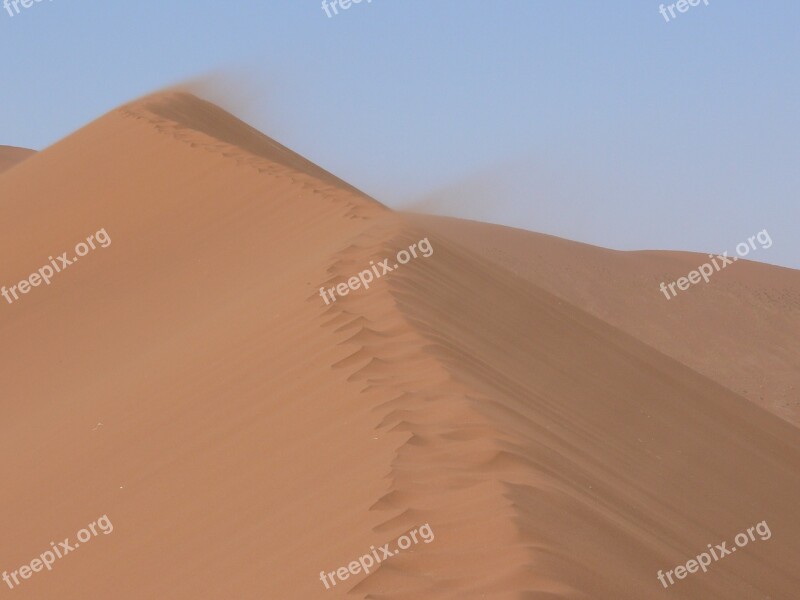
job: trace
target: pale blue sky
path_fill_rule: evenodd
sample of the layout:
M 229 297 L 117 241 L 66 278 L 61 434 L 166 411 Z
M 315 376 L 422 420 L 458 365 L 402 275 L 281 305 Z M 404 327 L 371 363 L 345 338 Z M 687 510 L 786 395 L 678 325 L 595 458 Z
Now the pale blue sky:
M 43 0 L 13 17 L 0 8 L 0 143 L 42 149 L 119 104 L 162 87 L 214 71 L 234 72 L 239 91 L 227 105 L 255 126 L 391 206 L 432 207 L 451 214 L 507 224 L 620 249 L 734 250 L 735 245 L 766 227 L 775 243 L 748 258 L 800 268 L 799 220 L 800 158 L 800 4 L 795 0 L 708 0 L 667 23 L 650 0 L 569 1 L 519 0 L 366 0 L 328 19 L 317 0 L 157 1 Z

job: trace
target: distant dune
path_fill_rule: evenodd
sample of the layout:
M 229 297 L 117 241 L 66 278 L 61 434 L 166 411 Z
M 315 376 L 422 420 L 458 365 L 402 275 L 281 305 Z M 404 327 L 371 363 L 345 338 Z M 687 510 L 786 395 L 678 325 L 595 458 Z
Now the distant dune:
M 4 382 L 0 450 L 9 459 L 0 496 L 0 571 L 16 569 L 100 515 L 108 514 L 115 528 L 12 591 L 18 599 L 310 599 L 315 598 L 491 600 L 793 598 L 800 587 L 800 430 L 798 426 L 798 272 L 747 262 L 670 302 L 658 293 L 658 282 L 698 266 L 692 253 L 618 253 L 546 236 L 477 223 L 396 213 L 207 102 L 183 93 L 164 93 L 131 103 L 103 117 L 0 178 L 2 283 L 11 286 L 102 227 L 113 240 L 11 305 L 0 299 L 0 376 Z M 319 571 L 332 571 L 428 522 L 436 537 L 326 591 Z M 655 576 L 764 520 L 773 534 L 664 589 Z M 426 236 L 435 251 L 326 306 L 318 289 L 330 288 Z
M 658 289 L 661 282 L 672 282 L 710 260 L 706 254 L 683 252 L 619 252 L 518 229 L 450 218 L 425 216 L 421 218 L 426 228 L 456 241 L 527 280 L 639 339 L 800 427 L 800 271 L 744 260 L 716 274 L 709 283 L 701 283 L 668 300 Z
M 27 149 L 0 145 L 0 173 L 6 171 L 35 153 L 35 151 Z

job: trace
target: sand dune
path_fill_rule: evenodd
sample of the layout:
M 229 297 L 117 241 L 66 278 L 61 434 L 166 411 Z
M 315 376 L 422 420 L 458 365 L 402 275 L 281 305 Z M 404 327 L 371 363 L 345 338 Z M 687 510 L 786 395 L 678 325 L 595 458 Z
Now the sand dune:
M 8 593 L 24 598 L 298 599 L 344 597 L 369 599 L 792 598 L 800 584 L 796 566 L 800 553 L 800 430 L 773 414 L 788 399 L 797 347 L 796 273 L 743 263 L 738 285 L 773 298 L 703 321 L 703 310 L 713 314 L 720 294 L 736 295 L 736 288 L 700 292 L 685 308 L 630 298 L 646 288 L 614 253 L 473 224 L 397 214 L 220 110 L 187 94 L 168 92 L 117 109 L 0 177 L 2 284 L 11 286 L 102 227 L 113 241 L 0 311 L 3 392 L 2 453 L 11 458 L 2 490 L 0 569 L 11 571 L 105 513 L 115 528 Z M 774 533 L 664 591 L 655 576 L 764 519 Z M 326 591 L 318 577 L 427 522 L 436 538 Z M 318 293 L 427 236 L 434 255 L 413 260 L 375 283 L 326 306 Z M 750 364 L 725 369 L 698 340 L 727 334 L 740 344 L 749 330 L 756 333 Z M 644 278 L 661 276 L 672 257 L 633 255 Z M 750 400 L 765 374 L 777 378 L 761 405 Z M 672 329 L 687 347 L 685 356 L 662 338 Z M 555 266 L 542 268 L 539 254 L 549 252 Z M 745 361 L 742 348 L 729 354 L 731 362 Z M 588 272 L 601 268 L 613 275 L 601 279 Z
M 800 271 L 743 260 L 715 275 L 708 284 L 702 283 L 668 300 L 659 290 L 660 283 L 674 281 L 709 260 L 707 254 L 684 252 L 620 252 L 564 240 L 556 237 L 500 226 L 448 218 L 424 216 L 425 227 L 466 246 L 529 281 L 639 339 L 796 425 L 800 424 Z
M 16 147 L 0 145 L 0 173 L 6 171 L 35 153 L 35 151 Z

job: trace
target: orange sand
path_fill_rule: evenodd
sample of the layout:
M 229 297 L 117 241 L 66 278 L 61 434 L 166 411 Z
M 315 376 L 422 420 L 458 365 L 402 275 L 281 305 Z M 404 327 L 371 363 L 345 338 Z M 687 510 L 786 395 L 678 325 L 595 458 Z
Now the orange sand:
M 35 151 L 21 148 L 0 145 L 0 174 L 36 153 Z
M 619 253 L 495 226 L 395 213 L 213 106 L 186 94 L 168 92 L 114 111 L 0 177 L 2 285 L 12 285 L 93 232 L 105 227 L 114 242 L 12 305 L 0 304 L 0 375 L 3 403 L 0 448 L 7 461 L 0 497 L 0 570 L 14 570 L 105 513 L 114 524 L 114 534 L 98 538 L 6 594 L 21 599 L 306 600 L 316 598 L 492 600 L 794 598 L 800 588 L 800 432 L 798 423 L 798 272 L 747 262 L 670 302 L 659 296 L 657 282 L 699 264 L 693 254 Z M 426 522 L 435 530 L 436 540 L 396 557 L 368 577 L 356 576 L 326 592 L 318 577 Z M 317 292 L 428 236 L 434 256 L 413 261 L 374 284 L 326 307 Z M 764 519 L 774 533 L 664 591 L 655 576 Z

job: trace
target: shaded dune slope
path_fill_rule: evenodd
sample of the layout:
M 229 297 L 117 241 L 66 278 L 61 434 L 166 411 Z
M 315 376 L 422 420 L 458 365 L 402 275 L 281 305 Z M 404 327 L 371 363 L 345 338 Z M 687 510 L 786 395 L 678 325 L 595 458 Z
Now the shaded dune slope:
M 12 167 L 28 158 L 36 153 L 35 151 L 23 148 L 0 145 L 0 174 L 8 170 Z
M 0 179 L 0 194 L 11 218 L 0 225 L 4 281 L 20 281 L 47 257 L 105 226 L 114 242 L 72 267 L 51 285 L 0 311 L 0 374 L 6 383 L 0 449 L 14 460 L 14 485 L 0 488 L 0 525 L 9 541 L 0 551 L 0 566 L 16 566 L 106 512 L 116 530 L 13 592 L 23 598 L 254 598 L 474 599 L 635 598 L 787 598 L 799 587 L 800 525 L 795 506 L 800 490 L 800 432 L 784 421 L 533 281 L 466 247 L 431 221 L 396 214 L 222 111 L 187 94 L 153 96 L 114 111 Z M 765 519 L 775 534 L 664 592 L 654 575 Z M 437 538 L 395 557 L 373 573 L 325 590 L 317 577 L 426 522 Z M 426 236 L 435 254 L 414 260 L 372 285 L 326 306 L 317 293 Z
M 652 346 L 794 424 L 800 427 L 800 271 L 742 260 L 713 275 L 708 285 L 701 282 L 668 301 L 659 289 L 660 283 L 676 281 L 709 260 L 708 255 L 688 252 L 619 252 L 518 229 L 450 218 L 425 216 L 424 221 L 428 230 L 467 246 L 488 259 Z M 756 252 L 766 256 L 770 249 L 760 249 Z

